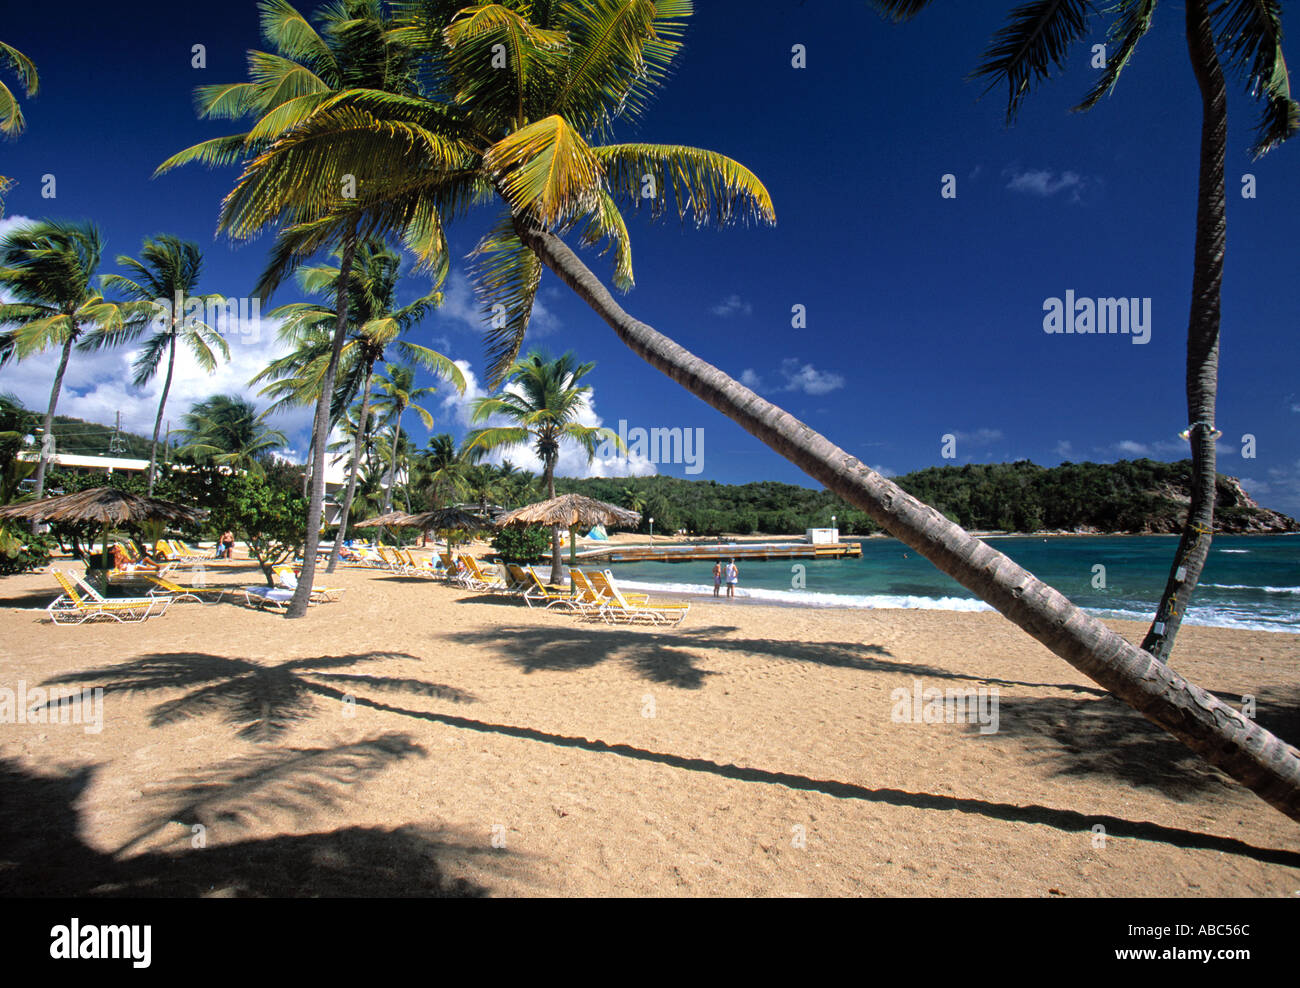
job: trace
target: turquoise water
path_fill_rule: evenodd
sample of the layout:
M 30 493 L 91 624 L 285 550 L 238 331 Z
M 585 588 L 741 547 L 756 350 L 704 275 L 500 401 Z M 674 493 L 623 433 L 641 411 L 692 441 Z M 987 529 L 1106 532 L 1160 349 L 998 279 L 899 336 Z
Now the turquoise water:
M 986 611 L 989 607 L 912 550 L 891 538 L 862 540 L 862 559 L 781 561 L 739 560 L 741 597 L 806 606 L 895 607 Z M 987 542 L 1097 616 L 1149 621 L 1163 589 L 1178 541 L 1176 536 L 1076 537 L 993 537 Z M 1300 633 L 1300 535 L 1216 537 L 1186 621 L 1192 624 Z M 712 563 L 633 562 L 611 565 L 622 582 L 643 589 L 663 588 L 690 593 L 712 593 Z M 1105 587 L 1094 586 L 1097 565 L 1104 566 Z

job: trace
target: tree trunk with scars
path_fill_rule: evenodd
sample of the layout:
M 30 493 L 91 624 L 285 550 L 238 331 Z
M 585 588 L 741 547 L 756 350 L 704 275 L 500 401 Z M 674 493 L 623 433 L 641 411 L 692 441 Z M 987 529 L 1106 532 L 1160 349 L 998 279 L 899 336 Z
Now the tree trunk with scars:
M 563 564 L 559 533 L 561 529 L 557 526 L 552 526 L 551 531 L 552 551 L 550 584 L 560 586 L 558 582 L 563 572 Z M 548 499 L 552 500 L 556 497 L 554 481 L 555 462 L 549 460 L 546 464 L 546 476 L 548 495 Z
M 65 343 L 52 389 L 48 406 L 43 422 L 41 451 L 35 478 L 35 497 L 38 501 L 43 497 L 45 480 L 49 459 L 55 449 L 52 428 L 54 415 L 73 344 L 73 335 L 71 331 L 68 339 Z M 40 523 L 34 519 L 30 526 L 30 531 L 33 535 L 37 534 Z
M 286 618 L 298 618 L 304 616 L 309 604 L 316 566 L 316 555 L 319 542 L 325 484 L 325 467 L 326 445 L 329 429 L 329 412 L 336 374 L 346 334 L 347 306 L 344 302 L 337 305 L 338 314 L 330 358 L 322 384 L 322 391 L 317 403 L 313 432 L 311 488 L 302 567 L 295 592 L 286 613 Z M 346 300 L 348 282 L 356 245 L 355 227 L 344 241 L 335 299 Z
M 1168 662 L 1176 636 L 1208 556 L 1212 538 L 1216 493 L 1216 446 L 1214 425 L 1216 406 L 1222 283 L 1226 238 L 1225 152 L 1227 127 L 1226 88 L 1215 45 L 1211 21 L 1205 0 L 1186 0 L 1187 44 L 1203 102 L 1193 283 L 1187 342 L 1186 389 L 1192 462 L 1191 495 L 1187 517 L 1164 592 L 1152 624 L 1141 645 L 1161 662 Z
M 516 219 L 516 232 L 554 273 L 608 323 L 622 341 L 647 362 L 714 407 L 837 494 L 869 514 L 891 534 L 913 548 L 1066 661 L 1294 820 L 1300 821 L 1300 752 L 1130 643 L 1015 563 L 881 476 L 800 421 L 624 311 L 578 256 L 558 237 Z
M 389 474 L 385 498 L 383 513 L 387 514 L 392 508 L 393 486 L 394 488 L 398 451 L 398 446 L 400 439 L 400 426 L 401 410 L 399 410 L 395 420 L 393 441 L 391 447 Z
M 363 402 L 354 444 L 348 485 L 338 533 L 328 561 L 327 573 L 334 573 L 338 562 L 341 546 L 346 536 L 360 465 L 361 450 L 368 420 L 370 403 L 370 390 L 373 368 L 373 360 L 367 366 L 363 396 Z
M 151 445 L 147 490 L 147 495 L 152 497 L 155 484 L 156 456 L 157 445 L 166 403 L 173 378 L 176 346 L 175 329 L 175 322 L 173 318 L 173 334 L 170 345 L 168 369 L 156 416 Z

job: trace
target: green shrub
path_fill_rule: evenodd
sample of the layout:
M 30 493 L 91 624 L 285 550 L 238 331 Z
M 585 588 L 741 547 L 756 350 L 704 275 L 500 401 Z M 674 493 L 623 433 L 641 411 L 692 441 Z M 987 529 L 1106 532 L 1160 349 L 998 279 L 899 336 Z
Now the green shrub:
M 7 530 L 0 530 L 0 575 L 17 574 L 45 566 L 49 561 L 52 551 L 57 545 L 57 541 L 49 535 L 33 535 L 21 534 Z
M 526 529 L 514 528 L 503 529 L 492 539 L 492 545 L 506 563 L 528 564 L 540 561 L 549 557 L 551 549 L 551 539 L 549 530 L 542 527 L 531 527 Z

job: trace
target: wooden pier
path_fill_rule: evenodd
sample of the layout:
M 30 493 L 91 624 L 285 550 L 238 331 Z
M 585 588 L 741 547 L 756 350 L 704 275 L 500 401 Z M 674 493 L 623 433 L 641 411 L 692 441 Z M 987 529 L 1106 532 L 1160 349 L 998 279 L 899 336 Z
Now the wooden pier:
M 862 556 L 859 542 L 818 544 L 802 543 L 720 543 L 659 546 L 643 545 L 623 545 L 588 548 L 577 553 L 579 561 L 630 562 L 654 561 L 661 562 L 691 562 L 736 559 L 743 560 L 834 559 Z

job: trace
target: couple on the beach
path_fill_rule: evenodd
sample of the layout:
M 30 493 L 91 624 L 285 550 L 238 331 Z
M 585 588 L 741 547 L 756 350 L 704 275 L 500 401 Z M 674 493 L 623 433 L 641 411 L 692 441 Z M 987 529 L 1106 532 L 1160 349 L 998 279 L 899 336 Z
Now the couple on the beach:
M 732 599 L 738 580 L 739 574 L 734 557 L 728 561 L 724 571 L 721 561 L 716 562 L 713 571 L 714 588 L 713 595 L 719 598 L 721 583 L 725 575 L 727 586 L 727 596 Z

